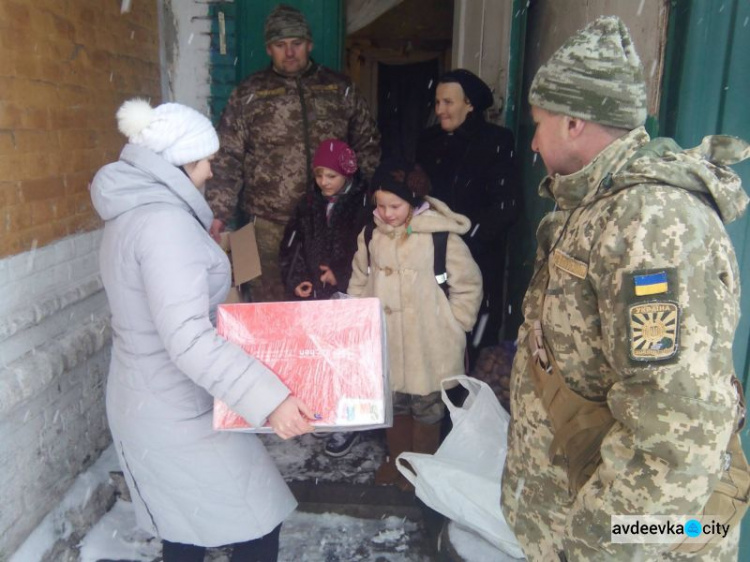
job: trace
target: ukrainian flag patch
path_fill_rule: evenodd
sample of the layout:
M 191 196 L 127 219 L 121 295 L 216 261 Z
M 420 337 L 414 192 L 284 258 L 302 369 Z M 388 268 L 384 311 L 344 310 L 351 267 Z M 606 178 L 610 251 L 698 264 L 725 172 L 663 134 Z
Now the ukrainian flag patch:
M 659 272 L 643 275 L 633 275 L 634 287 L 635 296 L 646 296 L 658 294 L 663 294 L 669 292 L 669 285 L 666 271 Z

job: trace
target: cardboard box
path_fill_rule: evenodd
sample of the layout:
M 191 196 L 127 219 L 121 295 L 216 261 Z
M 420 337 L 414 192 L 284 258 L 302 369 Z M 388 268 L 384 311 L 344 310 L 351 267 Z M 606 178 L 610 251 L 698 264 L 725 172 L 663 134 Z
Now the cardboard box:
M 229 256 L 232 265 L 233 279 L 233 285 L 225 301 L 227 303 L 238 303 L 242 302 L 239 290 L 239 286 L 261 275 L 261 268 L 259 255 L 253 222 L 236 231 L 226 231 L 222 233 L 220 245 Z
M 321 418 L 312 424 L 323 431 L 371 429 L 392 426 L 392 406 L 387 374 L 388 366 L 382 310 L 377 298 L 315 301 L 233 304 L 220 304 L 217 316 L 218 333 L 241 346 L 276 373 L 287 386 Z M 218 430 L 240 430 L 270 433 L 270 427 L 251 428 L 244 419 L 232 411 L 219 399 L 214 404 L 214 428 Z

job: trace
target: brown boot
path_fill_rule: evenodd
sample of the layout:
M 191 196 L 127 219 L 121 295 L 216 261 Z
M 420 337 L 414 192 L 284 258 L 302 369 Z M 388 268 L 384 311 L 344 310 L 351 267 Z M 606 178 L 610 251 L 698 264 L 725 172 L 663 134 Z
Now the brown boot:
M 397 485 L 400 489 L 405 490 L 411 486 L 406 479 L 399 473 L 395 463 L 397 457 L 403 452 L 412 450 L 413 418 L 407 415 L 395 415 L 392 428 L 386 429 L 388 452 L 387 457 L 375 473 L 375 484 L 380 485 Z
M 425 454 L 434 454 L 438 449 L 440 442 L 440 437 L 441 423 L 429 424 L 422 423 L 415 420 L 413 423 L 412 442 L 412 451 Z

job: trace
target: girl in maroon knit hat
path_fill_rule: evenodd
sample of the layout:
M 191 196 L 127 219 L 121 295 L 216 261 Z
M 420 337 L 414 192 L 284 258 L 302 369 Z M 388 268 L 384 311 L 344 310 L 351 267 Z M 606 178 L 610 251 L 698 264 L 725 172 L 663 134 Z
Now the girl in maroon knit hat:
M 280 259 L 283 277 L 288 295 L 300 299 L 327 299 L 337 292 L 345 292 L 351 275 L 351 262 L 356 249 L 357 236 L 367 222 L 372 220 L 372 209 L 366 195 L 363 183 L 359 181 L 356 173 L 358 169 L 356 154 L 345 142 L 335 139 L 326 139 L 320 143 L 313 158 L 314 186 L 299 202 L 293 216 L 287 226 L 280 248 Z
M 325 139 L 318 146 L 313 159 L 313 168 L 315 184 L 299 202 L 282 238 L 280 250 L 280 264 L 287 295 L 295 300 L 327 299 L 337 292 L 346 292 L 352 270 L 352 259 L 357 248 L 357 236 L 367 223 L 372 221 L 372 208 L 363 182 L 359 181 L 356 153 L 344 142 L 336 139 Z M 331 456 L 343 456 L 350 450 L 356 439 L 357 433 L 333 433 L 327 442 L 325 452 Z

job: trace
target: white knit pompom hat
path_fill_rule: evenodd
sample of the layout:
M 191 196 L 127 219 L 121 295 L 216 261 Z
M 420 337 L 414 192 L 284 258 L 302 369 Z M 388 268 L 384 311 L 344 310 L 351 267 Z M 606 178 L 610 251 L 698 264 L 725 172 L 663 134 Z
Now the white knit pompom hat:
M 219 140 L 216 132 L 208 118 L 190 107 L 176 103 L 166 103 L 153 108 L 146 100 L 136 98 L 123 103 L 117 112 L 118 128 L 128 139 L 130 143 L 149 149 L 158 154 L 171 164 L 179 166 L 204 159 L 216 153 L 219 148 Z

